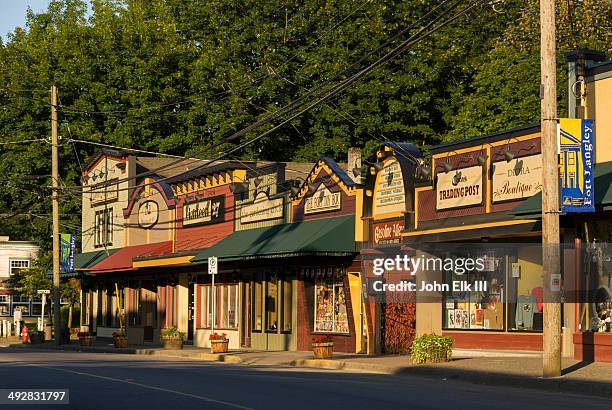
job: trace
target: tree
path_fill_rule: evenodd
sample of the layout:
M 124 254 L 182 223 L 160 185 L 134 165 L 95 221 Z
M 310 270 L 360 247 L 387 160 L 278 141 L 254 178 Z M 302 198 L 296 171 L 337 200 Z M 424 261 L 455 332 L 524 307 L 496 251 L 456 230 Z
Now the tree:
M 72 329 L 73 321 L 73 310 L 74 306 L 80 303 L 80 299 L 81 285 L 80 280 L 75 278 L 71 278 L 66 282 L 62 283 L 60 291 L 61 298 L 67 301 L 69 311 L 67 321 L 67 327 Z

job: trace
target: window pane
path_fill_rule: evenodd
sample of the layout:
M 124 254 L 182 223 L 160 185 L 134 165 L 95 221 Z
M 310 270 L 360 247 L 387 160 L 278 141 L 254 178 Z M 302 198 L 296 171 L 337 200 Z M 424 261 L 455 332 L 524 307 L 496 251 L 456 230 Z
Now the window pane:
M 333 332 L 334 328 L 333 323 L 334 308 L 333 297 L 333 287 L 328 283 L 321 281 L 315 285 L 315 325 L 314 332 Z
M 283 316 L 283 322 L 282 331 L 291 331 L 292 327 L 292 285 L 290 280 L 284 280 L 283 283 L 283 296 L 282 300 Z
M 228 286 L 222 286 L 224 287 L 220 287 L 222 292 L 222 307 L 221 305 L 220 310 L 222 317 L 220 328 L 228 328 L 229 296 L 230 287 Z
M 258 331 L 262 330 L 262 282 L 254 282 L 254 289 L 253 304 L 254 308 L 253 317 L 253 330 Z
M 278 314 L 277 310 L 278 292 L 278 286 L 276 280 L 271 280 L 266 282 L 267 286 L 266 293 L 266 330 L 277 330 L 278 326 Z
M 238 286 L 234 285 L 229 287 L 229 294 L 228 317 L 229 315 L 228 322 L 228 328 L 236 328 L 236 305 L 237 291 L 237 287 Z
M 9 316 L 9 305 L 7 304 L 0 304 L 0 316 Z
M 334 332 L 343 333 L 349 333 L 348 317 L 347 313 L 346 300 L 344 288 L 341 280 L 334 285 L 334 326 L 335 324 Z

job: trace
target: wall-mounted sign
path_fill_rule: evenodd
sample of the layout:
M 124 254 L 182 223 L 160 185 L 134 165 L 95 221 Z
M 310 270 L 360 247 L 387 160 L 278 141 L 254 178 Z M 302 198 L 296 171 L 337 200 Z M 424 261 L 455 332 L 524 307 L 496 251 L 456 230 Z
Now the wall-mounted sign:
M 482 166 L 475 166 L 457 170 L 457 171 L 437 174 L 436 197 L 436 210 L 442 210 L 483 204 L 483 170 Z
M 253 203 L 241 206 L 240 217 L 241 223 L 249 223 L 272 219 L 281 218 L 283 217 L 284 202 L 282 197 L 275 199 L 269 199 L 265 192 L 259 192 L 256 197 Z
M 222 222 L 224 218 L 224 196 L 219 196 L 210 198 L 191 203 L 186 203 L 183 207 L 183 224 L 184 226 Z
M 401 233 L 404 228 L 404 221 L 394 221 L 396 222 L 391 222 L 376 224 L 372 224 L 373 240 L 375 245 L 384 244 L 401 243 Z
M 378 173 L 374 190 L 373 216 L 379 215 L 405 211 L 405 195 L 404 184 L 400 163 L 394 158 L 385 162 L 383 169 Z
M 542 190 L 542 159 L 540 154 L 523 157 L 515 159 L 509 162 L 503 161 L 493 163 L 492 188 L 492 203 L 527 198 L 534 195 Z
M 140 204 L 138 212 L 138 223 L 140 227 L 145 229 L 153 227 L 158 221 L 159 209 L 157 202 L 149 200 L 144 202 Z
M 336 210 L 341 209 L 341 192 L 331 192 L 325 185 L 321 183 L 313 195 L 305 199 L 304 214 L 311 214 Z
M 559 158 L 561 186 L 561 212 L 595 212 L 594 189 L 594 156 L 595 140 L 593 120 L 569 119 L 562 118 L 559 122 L 558 132 L 560 153 Z

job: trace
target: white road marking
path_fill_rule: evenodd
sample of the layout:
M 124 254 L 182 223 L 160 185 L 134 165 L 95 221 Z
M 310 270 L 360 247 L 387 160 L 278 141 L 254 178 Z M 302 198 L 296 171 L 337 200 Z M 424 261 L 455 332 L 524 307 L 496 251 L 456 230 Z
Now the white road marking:
M 171 393 L 183 396 L 197 399 L 230 407 L 247 410 L 256 410 L 253 408 L 225 401 L 213 399 L 208 397 L 178 391 L 155 386 L 148 385 L 131 381 L 93 374 L 84 372 L 80 372 L 67 369 L 49 366 L 45 366 L 37 364 L 26 364 L 24 365 L 59 371 L 101 379 L 111 381 L 128 384 L 148 389 Z

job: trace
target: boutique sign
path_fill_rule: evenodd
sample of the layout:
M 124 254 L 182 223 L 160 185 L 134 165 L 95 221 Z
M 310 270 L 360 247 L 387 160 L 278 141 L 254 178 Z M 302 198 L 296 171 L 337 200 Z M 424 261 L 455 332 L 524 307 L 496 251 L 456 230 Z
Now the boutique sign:
M 509 162 L 503 161 L 495 163 L 492 179 L 492 199 L 493 203 L 526 198 L 534 195 L 542 190 L 542 159 L 540 154 L 519 158 Z
M 456 172 L 440 173 L 437 176 L 436 193 L 436 210 L 443 210 L 483 204 L 483 169 L 480 165 L 457 170 Z
M 223 221 L 224 213 L 224 196 L 218 196 L 190 203 L 186 203 L 183 207 L 183 226 L 215 223 Z

